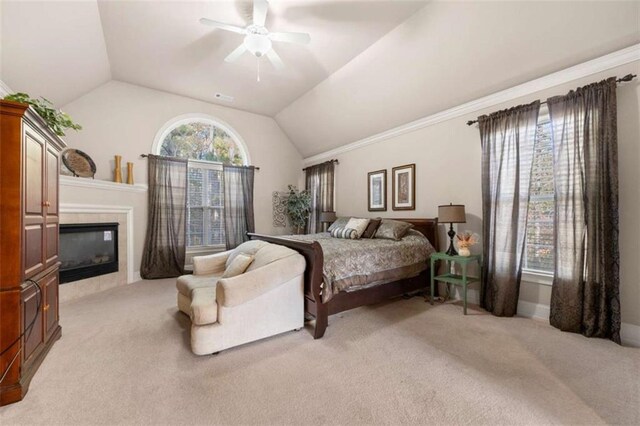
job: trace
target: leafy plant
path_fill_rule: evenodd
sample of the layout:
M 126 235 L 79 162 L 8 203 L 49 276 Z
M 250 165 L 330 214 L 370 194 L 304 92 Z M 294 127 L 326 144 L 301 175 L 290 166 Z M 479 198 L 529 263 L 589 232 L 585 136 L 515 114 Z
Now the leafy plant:
M 42 97 L 38 99 L 31 98 L 28 94 L 19 92 L 9 95 L 4 98 L 6 100 L 32 105 L 36 111 L 44 120 L 54 133 L 59 136 L 65 136 L 65 129 L 82 130 L 81 126 L 73 122 L 70 116 L 62 111 L 56 109 L 50 101 Z
M 291 224 L 299 232 L 305 225 L 310 213 L 311 199 L 311 195 L 308 190 L 299 191 L 296 186 L 292 185 L 288 186 L 289 191 L 287 203 L 287 211 Z

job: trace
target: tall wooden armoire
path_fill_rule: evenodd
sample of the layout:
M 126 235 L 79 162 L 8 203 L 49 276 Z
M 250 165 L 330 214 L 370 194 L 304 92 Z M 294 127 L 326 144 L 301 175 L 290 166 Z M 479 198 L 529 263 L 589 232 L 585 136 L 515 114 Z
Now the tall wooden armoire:
M 65 147 L 64 142 L 50 130 L 40 116 L 25 104 L 1 100 L 0 105 L 0 378 L 0 406 L 21 400 L 27 392 L 30 381 L 53 344 L 61 335 L 61 328 L 58 323 L 58 302 L 59 168 L 60 151 Z

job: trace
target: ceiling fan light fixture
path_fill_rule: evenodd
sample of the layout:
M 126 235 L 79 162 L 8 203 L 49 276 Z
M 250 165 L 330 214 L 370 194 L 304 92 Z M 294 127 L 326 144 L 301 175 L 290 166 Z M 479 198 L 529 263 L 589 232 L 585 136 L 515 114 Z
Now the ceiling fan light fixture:
M 253 55 L 259 59 L 263 56 L 266 56 L 270 63 L 278 70 L 284 69 L 284 63 L 278 54 L 272 47 L 272 41 L 300 44 L 304 45 L 309 44 L 311 38 L 308 33 L 290 32 L 269 32 L 265 26 L 269 3 L 267 0 L 253 0 L 253 19 L 251 24 L 244 28 L 238 26 L 217 21 L 207 18 L 201 18 L 200 22 L 205 25 L 220 29 L 237 33 L 245 36 L 243 42 L 224 58 L 225 62 L 232 63 L 237 60 L 248 51 Z M 259 72 L 260 60 L 258 60 L 258 82 L 259 80 Z
M 268 36 L 260 34 L 247 34 L 244 40 L 244 44 L 248 51 L 252 53 L 255 57 L 260 57 L 264 55 L 270 51 L 272 47 L 272 43 Z

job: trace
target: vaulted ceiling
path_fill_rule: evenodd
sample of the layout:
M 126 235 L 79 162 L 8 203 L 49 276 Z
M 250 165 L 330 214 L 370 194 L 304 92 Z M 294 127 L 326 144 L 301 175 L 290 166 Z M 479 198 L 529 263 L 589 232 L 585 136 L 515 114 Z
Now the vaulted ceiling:
M 468 2 L 431 2 L 346 65 L 276 115 L 276 121 L 297 145 L 305 158 L 381 132 L 586 61 L 640 42 L 640 2 L 578 1 L 513 1 L 497 2 L 472 1 Z
M 0 79 L 13 89 L 47 97 L 60 107 L 113 79 L 274 117 L 304 157 L 343 145 L 416 119 L 640 42 L 640 1 L 499 2 L 458 2 L 383 0 L 356 1 L 300 0 L 271 0 L 266 25 L 270 31 L 300 31 L 312 34 L 310 45 L 274 44 L 287 67 L 279 72 L 266 61 L 260 62 L 261 82 L 256 82 L 257 60 L 248 53 L 235 63 L 224 63 L 224 57 L 243 41 L 240 35 L 200 25 L 197 19 L 204 17 L 245 27 L 251 20 L 251 1 L 84 1 L 78 2 L 1 0 L 1 30 Z M 220 102 L 215 96 L 216 92 L 235 97 L 234 103 Z
M 316 1 L 302 0 L 270 1 L 266 26 L 271 31 L 297 31 L 311 33 L 311 43 L 305 46 L 285 43 L 273 43 L 286 67 L 278 72 L 264 57 L 260 62 L 261 82 L 257 81 L 257 59 L 247 52 L 235 63 L 224 63 L 224 58 L 243 42 L 242 35 L 202 25 L 198 21 L 203 17 L 244 27 L 252 22 L 252 1 L 129 1 L 39 2 L 3 0 L 3 78 L 10 87 L 34 87 L 34 93 L 46 93 L 61 106 L 78 94 L 95 88 L 95 83 L 109 73 L 113 79 L 270 116 L 274 115 L 348 62 L 424 5 L 422 1 Z M 234 97 L 234 103 L 220 102 L 215 96 L 217 92 Z M 12 61 L 20 59 L 21 67 L 14 66 Z M 56 85 L 58 90 L 46 89 L 46 85 Z M 49 78 L 46 74 L 52 70 L 58 74 Z
M 64 105 L 111 79 L 110 65 L 102 29 L 100 16 L 96 2 L 56 2 L 50 1 L 38 2 L 1 0 L 0 7 L 1 30 L 0 35 L 0 79 L 13 90 L 27 92 L 33 96 L 43 96 L 60 106 Z

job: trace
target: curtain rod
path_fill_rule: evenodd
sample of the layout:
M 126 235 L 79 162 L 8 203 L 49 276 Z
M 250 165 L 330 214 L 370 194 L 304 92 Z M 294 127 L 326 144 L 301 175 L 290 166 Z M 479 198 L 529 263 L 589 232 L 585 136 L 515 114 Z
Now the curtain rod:
M 312 167 L 318 166 L 322 164 L 333 163 L 339 164 L 339 160 L 337 159 L 332 159 L 327 161 L 310 166 L 303 168 L 302 171 L 306 171 L 308 169 Z
M 617 83 L 628 82 L 634 79 L 638 75 L 634 74 L 628 74 L 623 77 L 617 79 L 616 81 Z M 466 125 L 470 126 L 478 122 L 477 118 L 476 120 L 471 120 L 467 121 Z M 539 103 L 542 105 L 547 103 L 548 102 L 544 101 Z
M 251 165 L 247 166 L 233 166 L 236 167 L 243 167 L 252 168 L 256 170 L 260 170 L 260 167 L 259 167 Z M 207 162 L 212 163 L 223 164 L 218 162 L 213 162 L 205 160 L 193 160 L 191 161 L 202 162 Z M 141 158 L 145 158 L 149 157 L 149 154 L 141 154 L 140 156 Z M 186 160 L 176 157 L 165 157 L 168 158 L 173 158 L 181 160 Z M 190 159 L 186 159 L 187 161 Z

